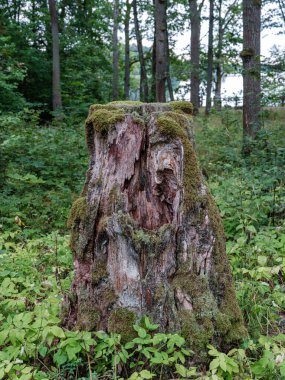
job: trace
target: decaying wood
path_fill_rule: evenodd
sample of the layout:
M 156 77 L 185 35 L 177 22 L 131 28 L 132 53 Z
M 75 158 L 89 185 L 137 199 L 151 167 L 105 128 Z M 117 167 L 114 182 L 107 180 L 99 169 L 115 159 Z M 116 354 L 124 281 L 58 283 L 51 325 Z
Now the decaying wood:
M 90 152 L 90 165 L 82 195 L 73 206 L 69 220 L 71 231 L 71 245 L 74 257 L 75 274 L 70 295 L 66 302 L 67 309 L 66 324 L 77 328 L 93 330 L 100 329 L 121 333 L 125 340 L 133 335 L 132 324 L 143 315 L 149 315 L 154 322 L 159 323 L 161 331 L 179 331 L 194 350 L 201 351 L 210 342 L 220 345 L 232 343 L 246 334 L 240 310 L 237 303 L 225 247 L 224 233 L 218 211 L 199 170 L 194 150 L 191 129 L 191 104 L 186 102 L 173 102 L 166 104 L 113 104 L 92 106 L 86 123 L 87 144 Z

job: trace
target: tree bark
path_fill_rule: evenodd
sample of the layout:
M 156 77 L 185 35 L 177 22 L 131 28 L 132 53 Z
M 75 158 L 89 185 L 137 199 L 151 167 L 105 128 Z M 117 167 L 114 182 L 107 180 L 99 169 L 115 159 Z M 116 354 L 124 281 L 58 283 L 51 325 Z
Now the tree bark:
M 166 15 L 167 7 L 167 0 L 155 0 L 155 23 L 156 57 L 156 102 L 166 102 L 166 92 L 167 70 L 167 13 Z
M 139 27 L 138 12 L 137 5 L 137 1 L 133 0 L 133 7 L 134 17 L 135 31 L 137 43 L 138 52 L 140 64 L 140 99 L 144 101 L 148 101 L 148 85 L 147 74 L 144 55 L 143 49 L 141 32 Z
M 113 0 L 113 8 L 114 6 L 113 13 L 113 70 L 112 91 L 112 99 L 114 100 L 118 100 L 119 96 L 119 53 L 118 38 L 118 34 L 119 12 L 119 0 Z
M 222 99 L 221 95 L 222 87 L 222 67 L 221 63 L 222 53 L 223 39 L 224 31 L 223 27 L 222 10 L 222 0 L 219 0 L 218 11 L 219 12 L 218 19 L 218 43 L 216 55 L 216 78 L 215 87 L 214 106 L 217 111 L 221 111 L 222 105 Z
M 156 18 L 155 5 L 155 0 L 153 0 L 154 18 L 154 30 L 153 37 L 154 35 L 153 42 L 152 52 L 151 71 L 152 76 L 151 79 L 151 84 L 150 101 L 154 102 L 156 99 L 156 23 L 155 16 Z
M 190 47 L 191 63 L 191 74 L 190 78 L 191 82 L 191 88 L 190 93 L 191 101 L 194 107 L 194 111 L 195 115 L 198 112 L 200 104 L 200 96 L 199 92 L 200 88 L 200 72 L 199 74 L 200 66 L 200 40 L 201 18 L 201 12 L 203 1 L 199 6 L 196 0 L 189 0 L 190 10 L 191 35 Z
M 129 0 L 127 0 L 126 3 L 125 25 L 125 66 L 124 87 L 124 95 L 125 99 L 129 99 L 130 93 L 130 35 L 129 31 L 130 21 L 130 16 L 131 6 Z
M 209 27 L 208 48 L 208 60 L 207 75 L 207 79 L 206 100 L 206 105 L 205 114 L 208 115 L 210 114 L 212 104 L 211 100 L 212 90 L 213 67 L 213 38 L 214 16 L 214 0 L 210 0 L 209 9 Z
M 168 29 L 166 30 L 167 36 L 167 71 L 167 84 L 169 95 L 169 97 L 170 101 L 174 101 L 174 96 L 173 89 L 170 72 L 170 57 L 169 40 Z
M 169 104 L 115 105 L 95 105 L 91 107 L 86 123 L 87 142 L 90 154 L 90 165 L 81 197 L 74 203 L 69 219 L 71 231 L 71 246 L 74 256 L 75 274 L 70 297 L 66 299 L 67 313 L 65 323 L 69 327 L 91 330 L 99 329 L 120 333 L 124 341 L 134 336 L 132 324 L 143 315 L 147 315 L 160 324 L 160 331 L 180 332 L 199 356 L 209 342 L 214 343 L 220 347 L 237 341 L 246 334 L 241 313 L 237 303 L 229 263 L 226 255 L 224 233 L 218 210 L 198 168 L 192 139 L 191 120 L 192 105 L 188 102 L 173 102 Z
M 55 0 L 49 0 L 49 10 L 51 19 L 52 39 L 52 63 L 53 67 L 52 82 L 52 95 L 53 111 L 57 112 L 62 109 L 61 89 L 60 78 L 60 61 L 59 40 L 58 21 L 56 8 L 56 4 Z
M 243 146 L 243 152 L 246 154 L 250 154 L 252 147 L 252 141 L 256 138 L 258 130 L 260 129 L 261 96 L 260 63 L 260 44 L 261 22 L 261 0 L 243 0 L 243 51 L 240 53 L 243 60 L 243 135 L 244 139 Z

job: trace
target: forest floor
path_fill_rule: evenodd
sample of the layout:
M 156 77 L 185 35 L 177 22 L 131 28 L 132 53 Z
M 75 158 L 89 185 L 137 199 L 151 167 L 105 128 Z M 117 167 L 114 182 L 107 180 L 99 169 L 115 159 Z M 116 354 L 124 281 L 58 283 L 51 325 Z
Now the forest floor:
M 82 119 L 69 116 L 48 126 L 38 125 L 38 113 L 26 110 L 18 114 L 0 114 L 0 196 L 1 200 L 0 213 L 0 379 L 126 379 L 136 379 L 161 378 L 162 368 L 169 368 L 172 378 L 207 379 L 285 379 L 285 139 L 285 108 L 263 110 L 263 126 L 252 155 L 246 158 L 242 157 L 242 112 L 226 109 L 207 118 L 201 114 L 195 120 L 196 147 L 201 167 L 220 209 L 227 239 L 227 251 L 231 263 L 239 301 L 250 337 L 230 353 L 221 353 L 208 346 L 210 367 L 205 369 L 183 366 L 188 353 L 178 336 L 160 336 L 164 343 L 173 340 L 176 349 L 164 352 L 163 345 L 144 341 L 144 345 L 153 344 L 151 353 L 145 355 L 141 365 L 128 350 L 135 345 L 122 346 L 118 337 L 84 332 L 68 332 L 60 326 L 60 306 L 63 294 L 69 291 L 72 275 L 72 256 L 68 245 L 69 239 L 66 222 L 72 202 L 80 193 L 88 164 L 88 159 Z M 142 339 L 153 337 L 152 329 L 156 329 L 147 321 L 145 329 L 138 328 L 138 335 Z M 118 375 L 123 367 L 127 375 Z

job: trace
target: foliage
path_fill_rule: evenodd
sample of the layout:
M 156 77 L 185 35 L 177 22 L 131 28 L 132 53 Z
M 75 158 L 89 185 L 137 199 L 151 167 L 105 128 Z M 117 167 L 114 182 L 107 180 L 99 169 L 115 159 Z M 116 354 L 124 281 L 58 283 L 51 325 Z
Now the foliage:
M 84 130 L 82 123 L 70 118 L 62 120 L 60 125 L 55 124 L 48 127 L 40 126 L 38 122 L 38 113 L 25 109 L 17 114 L 7 114 L 0 116 L 0 150 L 5 170 L 0 178 L 0 189 L 1 199 L 0 222 L 3 229 L 16 229 L 15 219 L 17 215 L 27 227 L 22 229 L 21 237 L 32 236 L 36 234 L 49 232 L 55 229 L 65 230 L 65 225 L 67 218 L 69 205 L 79 192 L 85 177 L 81 175 L 87 168 L 87 154 L 84 139 Z
M 6 111 L 15 108 L 19 110 L 25 105 L 25 101 L 23 97 L 18 90 L 18 84 L 24 80 L 26 74 L 26 70 L 23 64 L 16 60 L 16 47 L 9 37 L 0 36 L 0 100 L 1 98 L 0 106 L 0 110 L 4 110 Z

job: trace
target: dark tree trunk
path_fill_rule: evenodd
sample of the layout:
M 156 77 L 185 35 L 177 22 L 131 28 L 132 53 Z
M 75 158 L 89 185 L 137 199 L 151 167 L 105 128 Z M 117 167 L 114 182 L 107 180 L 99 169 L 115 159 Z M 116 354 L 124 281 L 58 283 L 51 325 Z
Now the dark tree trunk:
M 209 27 L 208 48 L 208 58 L 207 75 L 207 79 L 206 100 L 206 107 L 205 112 L 207 116 L 210 112 L 212 103 L 211 102 L 212 89 L 213 67 L 213 38 L 214 16 L 214 0 L 210 0 L 210 2 L 209 7 L 210 5 L 209 14 Z
M 130 6 L 129 0 L 127 0 L 126 3 L 125 25 L 125 66 L 124 87 L 124 95 L 125 99 L 129 99 L 130 93 L 130 34 L 129 32 L 130 18 L 131 4 Z
M 156 51 L 156 102 L 166 102 L 166 92 L 167 70 L 167 12 L 167 0 L 155 0 L 155 29 Z
M 190 78 L 191 82 L 191 91 L 190 98 L 191 96 L 191 101 L 194 107 L 194 111 L 195 115 L 198 112 L 200 104 L 199 94 L 200 88 L 200 72 L 199 74 L 200 66 L 200 40 L 201 18 L 201 12 L 203 1 L 199 6 L 196 0 L 189 0 L 190 10 L 191 35 L 190 47 L 191 61 L 191 74 Z
M 198 168 L 192 139 L 191 120 L 192 105 L 188 102 L 174 102 L 169 104 L 145 104 L 137 106 L 121 105 L 92 105 L 86 124 L 87 142 L 90 154 L 90 165 L 81 197 L 73 204 L 69 220 L 71 231 L 71 246 L 74 257 L 75 273 L 70 296 L 66 301 L 67 313 L 65 322 L 67 326 L 91 330 L 99 329 L 120 333 L 125 341 L 135 334 L 131 325 L 142 316 L 146 314 L 159 323 L 161 331 L 180 332 L 197 354 L 205 350 L 208 342 L 221 346 L 237 341 L 246 334 L 240 310 L 237 303 L 230 268 L 226 254 L 224 233 L 218 210 Z
M 261 22 L 261 1 L 253 0 L 243 0 L 243 50 L 241 54 L 243 61 L 243 135 L 244 137 L 243 150 L 246 155 L 251 152 L 251 141 L 255 139 L 260 128 L 261 96 L 260 65 L 260 44 Z
M 143 49 L 141 32 L 140 32 L 138 16 L 137 1 L 133 0 L 133 7 L 134 17 L 135 31 L 137 43 L 138 52 L 140 64 L 140 99 L 144 101 L 148 101 L 148 85 L 147 74 L 144 55 Z
M 222 87 L 222 67 L 221 63 L 222 53 L 223 39 L 224 31 L 223 27 L 222 8 L 222 0 L 219 0 L 218 11 L 219 11 L 218 22 L 218 43 L 216 55 L 216 70 L 215 68 L 216 73 L 215 90 L 214 102 L 214 106 L 217 111 L 221 111 L 222 105 L 222 99 L 221 95 Z
M 118 34 L 119 12 L 119 0 L 113 0 L 113 8 L 114 6 L 113 13 L 113 71 L 112 92 L 112 99 L 114 100 L 118 100 L 119 96 L 119 53 L 118 38 Z
M 49 0 L 49 10 L 51 19 L 52 39 L 52 62 L 53 66 L 52 83 L 52 95 L 53 111 L 57 112 L 62 109 L 61 89 L 60 78 L 60 59 L 59 42 L 59 38 L 58 21 L 55 0 Z
M 156 23 L 155 19 L 156 15 L 155 8 L 155 0 L 153 0 L 154 18 L 154 32 L 153 37 L 154 35 L 153 42 L 152 52 L 151 71 L 152 76 L 151 81 L 152 79 L 151 86 L 151 90 L 150 99 L 153 103 L 156 99 Z

